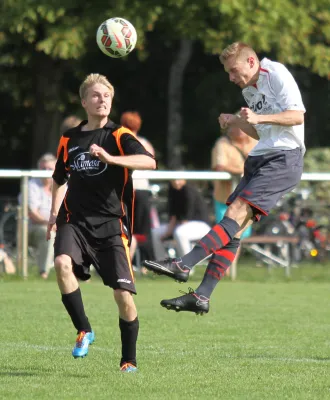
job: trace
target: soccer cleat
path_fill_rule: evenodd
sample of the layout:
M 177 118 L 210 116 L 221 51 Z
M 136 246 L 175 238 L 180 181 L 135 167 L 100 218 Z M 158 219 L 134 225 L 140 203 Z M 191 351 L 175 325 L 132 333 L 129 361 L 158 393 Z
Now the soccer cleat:
M 191 288 L 189 288 L 189 293 L 186 293 L 180 290 L 181 293 L 184 293 L 184 295 L 179 297 L 167 300 L 162 300 L 160 304 L 169 310 L 173 310 L 177 312 L 181 311 L 185 311 L 194 312 L 198 315 L 203 315 L 204 313 L 208 313 L 209 309 L 209 299 L 204 296 L 198 294 Z
M 134 365 L 130 363 L 123 363 L 125 364 L 121 365 L 120 370 L 122 372 L 135 372 L 137 371 L 137 367 Z
M 78 334 L 75 345 L 73 349 L 72 354 L 74 358 L 82 358 L 86 356 L 87 356 L 88 352 L 89 345 L 91 345 L 95 340 L 95 335 L 94 331 L 89 332 L 85 332 L 83 331 Z
M 142 263 L 148 270 L 152 271 L 157 274 L 165 275 L 177 281 L 182 282 L 187 282 L 189 277 L 190 269 L 186 265 L 182 265 L 182 260 L 175 258 L 169 258 L 159 261 L 152 261 L 146 260 Z

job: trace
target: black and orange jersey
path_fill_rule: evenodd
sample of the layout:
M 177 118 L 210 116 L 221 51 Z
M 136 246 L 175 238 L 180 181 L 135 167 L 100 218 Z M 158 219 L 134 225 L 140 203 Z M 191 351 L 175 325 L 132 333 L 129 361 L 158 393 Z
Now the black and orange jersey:
M 76 224 L 85 229 L 94 238 L 100 239 L 121 233 L 123 229 L 128 229 L 127 233 L 130 238 L 132 228 L 134 195 L 132 180 L 132 170 L 118 166 L 106 164 L 89 154 L 89 149 L 92 144 L 96 144 L 113 156 L 142 154 L 153 157 L 141 144 L 129 130 L 110 121 L 102 128 L 91 131 L 81 131 L 82 126 L 88 122 L 84 121 L 77 127 L 69 130 L 64 133 L 60 140 L 57 153 L 57 161 L 53 177 L 54 181 L 60 185 L 68 183 L 68 189 L 60 209 L 56 224 L 71 223 Z

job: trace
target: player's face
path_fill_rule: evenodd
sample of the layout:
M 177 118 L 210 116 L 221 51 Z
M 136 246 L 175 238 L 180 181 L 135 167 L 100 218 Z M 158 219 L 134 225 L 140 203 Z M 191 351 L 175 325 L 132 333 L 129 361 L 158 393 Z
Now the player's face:
M 112 102 L 112 97 L 111 93 L 107 87 L 102 84 L 98 83 L 88 88 L 88 89 L 84 99 L 82 99 L 82 104 L 88 116 L 95 117 L 99 117 L 101 118 L 106 117 L 110 114 Z
M 229 75 L 230 81 L 236 84 L 242 89 L 254 83 L 255 82 L 251 82 L 255 74 L 255 61 L 254 57 L 240 58 L 231 57 L 224 62 L 224 66 L 225 70 Z

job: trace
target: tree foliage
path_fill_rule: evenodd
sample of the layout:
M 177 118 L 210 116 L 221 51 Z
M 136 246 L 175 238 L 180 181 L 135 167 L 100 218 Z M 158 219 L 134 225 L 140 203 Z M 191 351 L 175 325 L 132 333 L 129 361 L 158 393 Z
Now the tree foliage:
M 88 37 L 95 35 L 96 28 L 107 16 L 120 15 L 131 20 L 136 27 L 139 34 L 138 49 L 145 50 L 145 33 L 159 25 L 168 41 L 183 38 L 202 41 L 207 51 L 218 54 L 227 43 L 239 40 L 248 42 L 258 51 L 275 53 L 280 61 L 294 65 L 301 65 L 322 76 L 328 76 L 330 68 L 330 13 L 328 0 L 320 0 L 311 3 L 306 0 L 279 0 L 272 2 L 265 0 L 213 0 L 206 1 L 174 0 L 123 0 L 107 6 L 100 0 L 89 2 L 58 0 L 3 0 L 0 22 L 1 31 L 0 40 L 0 47 L 11 50 L 3 52 L 0 61 L 2 65 L 26 64 L 32 55 L 30 44 L 37 51 L 42 52 L 56 59 L 79 59 L 89 50 L 86 46 Z M 23 44 L 27 51 L 20 51 L 20 55 L 12 51 L 14 46 Z
M 5 131 L 15 130 L 23 152 L 26 142 L 22 138 L 32 137 L 33 147 L 32 161 L 42 152 L 54 148 L 61 116 L 80 102 L 77 93 L 78 82 L 92 69 L 111 73 L 117 80 L 120 87 L 118 101 L 123 101 L 124 95 L 141 99 L 141 107 L 154 110 L 150 118 L 163 115 L 161 110 L 168 105 L 166 80 L 172 63 L 179 48 L 180 40 L 187 39 L 195 44 L 193 58 L 185 73 L 185 84 L 183 113 L 190 116 L 184 118 L 184 128 L 191 141 L 191 128 L 206 126 L 204 121 L 200 122 L 197 111 L 201 110 L 209 121 L 216 121 L 215 115 L 220 106 L 230 109 L 238 105 L 235 89 L 230 89 L 234 95 L 219 98 L 219 90 L 226 88 L 225 75 L 220 73 L 218 62 L 212 60 L 211 56 L 220 52 L 228 43 L 238 40 L 248 42 L 259 52 L 272 56 L 285 63 L 296 66 L 306 90 L 316 78 L 310 75 L 330 78 L 330 13 L 328 0 L 320 0 L 311 3 L 306 0 L 277 0 L 273 2 L 261 0 L 123 0 L 116 2 L 65 0 L 2 0 L 0 18 L 0 76 L 2 83 L 0 94 L 6 101 L 6 109 L 13 109 L 12 113 L 5 111 L 12 121 L 1 118 L 0 127 L 0 140 L 7 146 L 10 140 Z M 112 16 L 121 16 L 130 20 L 136 27 L 138 34 L 137 52 L 123 60 L 110 60 L 97 49 L 95 41 L 96 30 L 102 21 Z M 193 147 L 208 151 L 198 135 L 194 133 Z M 11 117 L 18 112 L 21 117 L 21 125 Z M 325 98 L 324 85 L 320 84 L 320 98 Z M 205 98 L 202 102 L 194 99 L 198 93 Z M 157 135 L 156 139 L 162 147 L 165 142 Z M 300 74 L 300 66 L 310 73 Z M 323 144 L 323 140 L 315 136 L 316 143 Z M 215 132 L 213 122 L 207 122 Z M 195 148 L 188 148 L 192 155 Z M 154 98 L 160 101 L 158 108 Z M 167 125 L 166 116 L 162 122 Z M 160 133 L 166 134 L 166 129 Z

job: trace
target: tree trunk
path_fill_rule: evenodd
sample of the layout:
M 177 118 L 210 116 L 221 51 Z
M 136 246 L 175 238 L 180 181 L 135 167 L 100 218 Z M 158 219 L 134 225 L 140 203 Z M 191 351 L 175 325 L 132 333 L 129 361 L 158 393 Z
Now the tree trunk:
M 182 128 L 182 96 L 184 73 L 186 67 L 192 55 L 193 43 L 191 40 L 183 39 L 180 42 L 179 51 L 171 66 L 170 70 L 168 90 L 168 122 L 167 145 L 167 166 L 171 169 L 180 167 L 182 164 L 182 148 L 181 144 Z
M 43 53 L 39 53 L 36 57 L 35 69 L 35 112 L 33 128 L 32 162 L 35 167 L 36 162 L 41 155 L 47 152 L 56 153 L 58 143 L 60 136 L 59 131 L 62 115 L 60 110 L 61 106 L 61 84 L 63 73 L 60 62 L 53 60 Z

